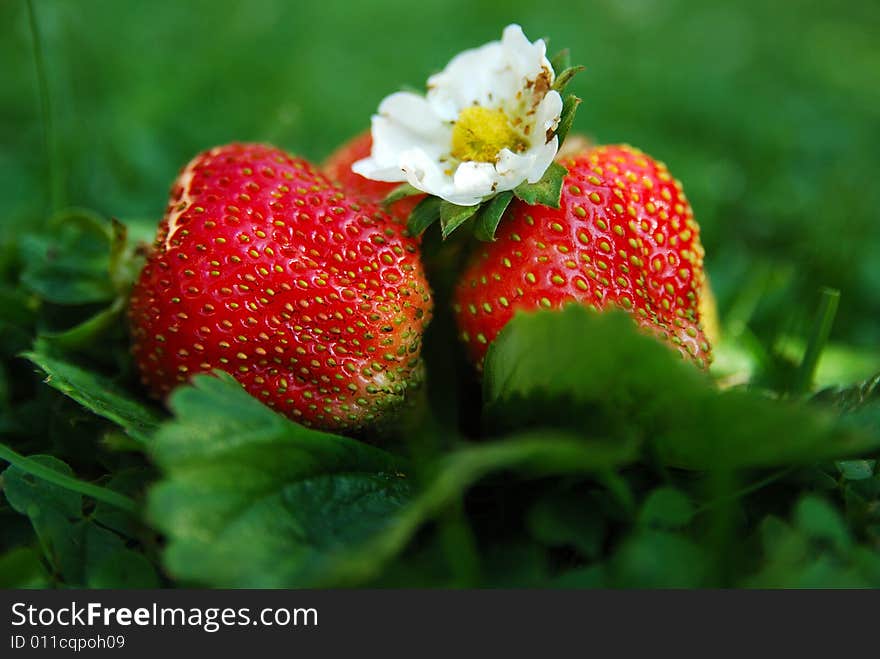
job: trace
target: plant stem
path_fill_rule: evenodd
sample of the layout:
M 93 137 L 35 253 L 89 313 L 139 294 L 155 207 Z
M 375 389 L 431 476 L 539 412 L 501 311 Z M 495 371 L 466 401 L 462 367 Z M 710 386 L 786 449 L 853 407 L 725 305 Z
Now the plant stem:
M 133 514 L 138 513 L 138 506 L 134 500 L 117 492 L 99 486 L 84 482 L 76 478 L 61 473 L 36 461 L 19 454 L 4 444 L 0 443 L 0 459 L 4 460 L 21 470 L 43 480 L 63 488 L 76 492 Z
M 61 184 L 55 148 L 55 138 L 50 95 L 44 55 L 42 41 L 33 0 L 26 0 L 29 23 L 34 51 L 34 58 L 40 103 L 44 145 L 46 161 L 50 210 L 54 213 L 63 206 Z

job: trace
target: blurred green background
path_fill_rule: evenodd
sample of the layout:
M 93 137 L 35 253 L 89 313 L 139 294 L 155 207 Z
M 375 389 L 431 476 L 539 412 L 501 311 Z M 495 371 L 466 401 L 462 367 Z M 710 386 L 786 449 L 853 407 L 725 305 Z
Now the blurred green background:
M 231 140 L 268 140 L 312 159 L 323 159 L 335 145 L 364 128 L 381 98 L 404 85 L 419 87 L 457 51 L 498 38 L 504 25 L 519 21 L 530 37 L 552 36 L 551 51 L 566 46 L 587 69 L 572 85 L 584 99 L 575 128 L 601 142 L 629 141 L 664 161 L 682 181 L 702 225 L 708 268 L 726 315 L 748 317 L 752 332 L 766 343 L 810 318 L 820 285 L 837 287 L 844 293 L 833 338 L 864 347 L 880 346 L 880 39 L 880 3 L 870 0 L 841 3 L 702 0 L 601 0 L 574 2 L 475 1 L 287 2 L 281 0 L 146 2 L 130 0 L 35 0 L 52 105 L 50 147 L 57 175 L 53 186 L 48 179 L 32 36 L 25 0 L 0 2 L 0 144 L 0 218 L 3 244 L 8 251 L 20 231 L 41 224 L 53 208 L 76 204 L 125 219 L 157 218 L 164 209 L 167 189 L 178 168 L 200 149 Z

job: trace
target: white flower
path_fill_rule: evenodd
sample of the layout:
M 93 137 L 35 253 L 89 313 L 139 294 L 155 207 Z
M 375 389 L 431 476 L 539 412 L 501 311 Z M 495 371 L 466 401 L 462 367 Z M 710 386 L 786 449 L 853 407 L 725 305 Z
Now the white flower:
M 497 193 L 513 189 L 524 181 L 537 182 L 551 164 L 558 150 L 558 140 L 554 133 L 560 120 L 562 101 L 559 93 L 551 89 L 555 76 L 543 40 L 529 42 L 519 25 L 511 25 L 504 29 L 502 39 L 459 54 L 452 59 L 443 71 L 428 78 L 426 96 L 405 92 L 394 93 L 383 100 L 372 120 L 372 151 L 369 157 L 354 163 L 353 171 L 369 179 L 390 182 L 407 182 L 419 190 L 459 205 L 472 206 Z

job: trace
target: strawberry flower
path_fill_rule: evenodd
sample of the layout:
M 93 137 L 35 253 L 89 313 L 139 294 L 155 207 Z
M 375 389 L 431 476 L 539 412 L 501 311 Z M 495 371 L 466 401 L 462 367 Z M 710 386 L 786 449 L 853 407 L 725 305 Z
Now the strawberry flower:
M 502 39 L 456 55 L 441 72 L 428 78 L 426 96 L 408 92 L 394 93 L 384 99 L 372 119 L 372 155 L 352 165 L 354 172 L 372 180 L 407 183 L 415 189 L 459 206 L 475 206 L 497 194 L 513 190 L 522 184 L 537 184 L 551 165 L 560 145 L 556 132 L 563 109 L 562 97 L 553 87 L 556 77 L 543 40 L 529 41 L 518 24 L 504 28 Z

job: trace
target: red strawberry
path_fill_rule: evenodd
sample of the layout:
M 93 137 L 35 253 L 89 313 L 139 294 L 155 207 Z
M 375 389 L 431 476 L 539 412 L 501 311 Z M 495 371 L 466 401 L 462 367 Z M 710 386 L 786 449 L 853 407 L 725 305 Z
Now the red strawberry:
M 301 423 L 329 429 L 353 429 L 373 420 L 387 407 L 401 399 L 408 384 L 420 375 L 420 340 L 431 313 L 431 298 L 414 241 L 404 235 L 404 226 L 373 205 L 354 201 L 305 162 L 266 144 L 230 144 L 201 153 L 182 170 L 175 185 L 152 252 L 132 292 L 130 313 L 134 355 L 144 382 L 156 396 L 163 396 L 194 374 L 221 368 L 236 377 L 252 395 Z
M 359 199 L 375 203 L 379 203 L 400 184 L 370 180 L 350 170 L 353 163 L 370 155 L 372 144 L 371 132 L 365 131 L 341 146 L 328 157 L 321 169 L 327 178 L 339 184 L 346 192 Z M 390 205 L 389 212 L 405 222 L 414 208 L 425 195 L 418 195 L 398 200 Z
M 699 298 L 703 281 L 703 248 L 699 240 L 699 228 L 680 184 L 670 176 L 665 165 L 628 146 L 598 146 L 562 161 L 567 170 L 559 209 L 530 205 L 514 200 L 502 221 L 494 243 L 487 244 L 475 254 L 455 289 L 454 307 L 460 331 L 474 361 L 480 365 L 489 344 L 517 310 L 557 309 L 572 301 L 601 309 L 612 305 L 631 311 L 640 326 L 672 344 L 702 367 L 711 361 L 711 350 L 700 325 Z

